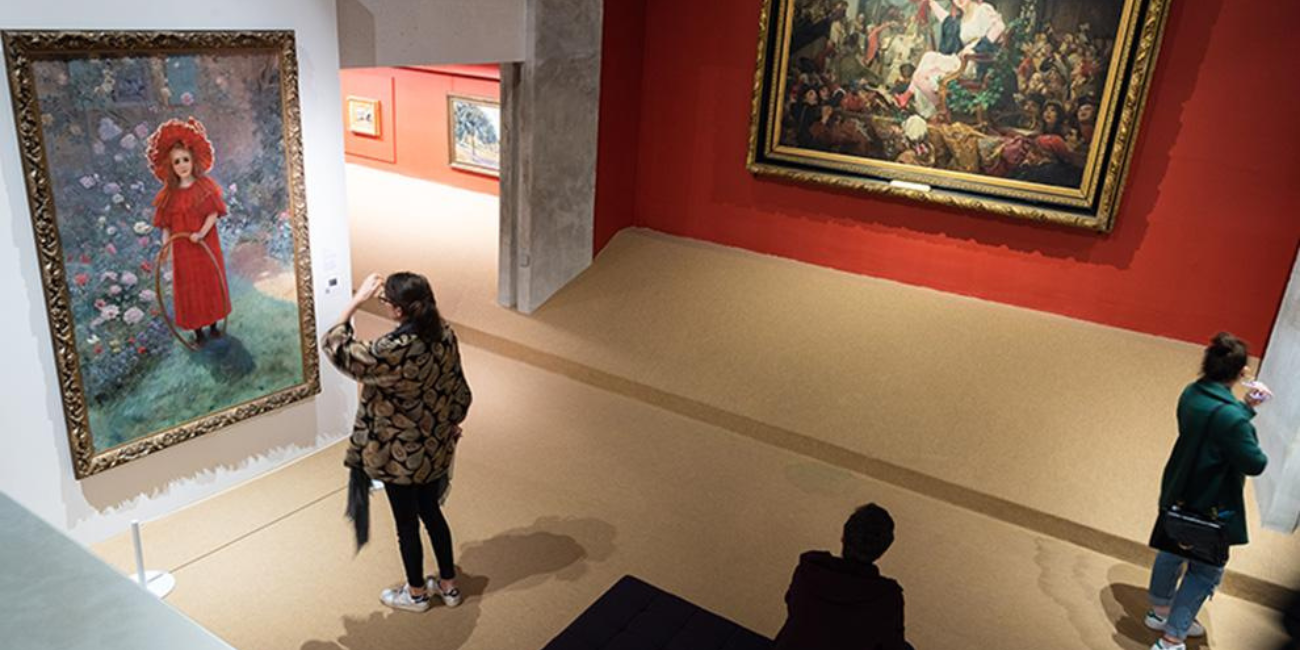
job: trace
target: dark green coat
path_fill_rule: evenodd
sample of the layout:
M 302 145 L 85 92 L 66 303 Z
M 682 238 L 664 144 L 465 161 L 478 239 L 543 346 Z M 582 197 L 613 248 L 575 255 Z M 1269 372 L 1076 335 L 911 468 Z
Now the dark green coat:
M 1194 512 L 1229 514 L 1226 518 L 1229 542 L 1235 545 L 1246 544 L 1248 540 L 1243 491 L 1246 476 L 1255 476 L 1263 473 L 1268 459 L 1260 448 L 1255 430 L 1251 422 L 1256 410 L 1235 398 L 1230 388 L 1221 383 L 1201 380 L 1187 386 L 1180 397 L 1177 409 L 1179 435 L 1163 474 L 1160 502 L 1162 509 L 1178 502 Z M 1172 492 L 1181 480 L 1184 486 L 1179 495 Z M 1213 411 L 1213 419 L 1206 425 Z

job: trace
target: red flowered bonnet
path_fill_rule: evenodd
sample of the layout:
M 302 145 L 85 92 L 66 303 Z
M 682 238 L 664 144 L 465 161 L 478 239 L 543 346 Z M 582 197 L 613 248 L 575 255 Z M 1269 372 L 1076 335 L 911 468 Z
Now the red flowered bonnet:
M 211 170 L 214 161 L 213 146 L 207 137 L 204 126 L 192 116 L 183 122 L 177 119 L 168 120 L 159 126 L 148 139 L 146 153 L 152 172 L 160 181 L 167 183 L 172 174 L 170 155 L 171 150 L 179 143 L 192 153 L 195 176 L 206 174 Z

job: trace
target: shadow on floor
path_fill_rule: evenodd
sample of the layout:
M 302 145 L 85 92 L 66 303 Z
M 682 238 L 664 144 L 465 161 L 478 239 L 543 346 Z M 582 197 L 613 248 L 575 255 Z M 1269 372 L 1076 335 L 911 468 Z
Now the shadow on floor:
M 366 618 L 344 617 L 343 622 L 346 632 L 335 641 L 308 641 L 300 650 L 426 650 L 430 648 L 459 648 L 468 640 L 476 625 L 480 613 L 478 605 L 467 602 L 457 609 L 449 610 L 439 603 L 428 612 L 418 614 L 388 610 L 373 612 Z
M 1114 640 L 1120 648 L 1127 650 L 1143 650 L 1151 647 L 1160 636 L 1158 632 L 1148 629 L 1143 622 L 1145 615 L 1149 608 L 1146 588 L 1129 584 L 1112 583 L 1101 591 L 1100 598 L 1104 608 L 1115 629 Z M 1211 647 L 1206 638 L 1188 639 L 1186 643 L 1188 650 L 1207 650 Z
M 430 611 L 421 614 L 391 611 L 381 605 L 366 618 L 343 617 L 345 633 L 335 641 L 310 641 L 301 646 L 301 650 L 421 650 L 435 648 L 451 650 L 462 647 L 470 638 L 480 617 L 482 599 L 492 592 L 524 590 L 536 587 L 551 579 L 574 581 L 586 573 L 588 563 L 602 561 L 613 555 L 616 529 L 608 523 L 594 518 L 539 518 L 532 526 L 505 531 L 489 539 L 464 545 L 457 556 L 458 582 L 465 599 L 459 608 L 448 609 L 438 599 Z
M 1285 610 L 1283 614 L 1283 626 L 1290 638 L 1279 650 L 1300 650 L 1300 593 L 1297 593 L 1293 598 L 1292 602 Z
M 458 565 L 485 573 L 482 585 L 467 582 L 465 591 L 472 596 L 478 596 L 490 591 L 520 590 L 535 587 L 550 579 L 574 582 L 587 572 L 587 563 L 605 561 L 614 551 L 615 528 L 606 522 L 589 518 L 565 518 L 549 517 L 538 519 L 532 526 L 506 531 L 488 540 L 463 546 L 458 557 Z

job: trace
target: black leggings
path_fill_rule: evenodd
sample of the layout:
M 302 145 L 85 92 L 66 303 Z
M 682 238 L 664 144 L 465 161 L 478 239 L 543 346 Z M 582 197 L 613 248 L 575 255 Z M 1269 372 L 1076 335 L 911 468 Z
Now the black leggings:
M 405 485 L 385 484 L 385 490 L 392 509 L 396 526 L 400 550 L 409 586 L 422 588 L 426 585 L 423 570 L 423 544 L 420 536 L 419 523 L 423 521 L 431 539 L 441 578 L 446 581 L 456 577 L 453 555 L 451 532 L 438 504 L 438 497 L 443 480 L 431 484 L 419 485 Z

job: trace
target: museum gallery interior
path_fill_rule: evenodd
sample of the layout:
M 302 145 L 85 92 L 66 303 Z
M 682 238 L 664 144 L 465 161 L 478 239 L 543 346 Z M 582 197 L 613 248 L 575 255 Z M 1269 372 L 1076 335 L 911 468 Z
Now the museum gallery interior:
M 7 109 L 0 110 L 0 295 L 3 299 L 5 453 L 0 456 L 0 644 L 5 649 L 488 650 L 999 649 L 1294 649 L 1300 624 L 1300 189 L 1300 94 L 1284 77 L 1300 3 L 1202 0 L 236 0 L 215 4 L 51 0 L 0 7 Z

